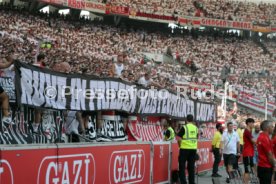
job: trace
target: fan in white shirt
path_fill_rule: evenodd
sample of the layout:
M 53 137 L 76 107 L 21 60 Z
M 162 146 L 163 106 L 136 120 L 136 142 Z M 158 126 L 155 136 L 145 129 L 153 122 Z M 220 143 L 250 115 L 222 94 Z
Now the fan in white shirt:
M 123 55 L 118 55 L 117 61 L 118 60 L 116 63 L 115 62 L 112 69 L 112 73 L 114 77 L 121 77 L 122 73 L 122 72 L 124 69 L 123 58 L 124 60 Z

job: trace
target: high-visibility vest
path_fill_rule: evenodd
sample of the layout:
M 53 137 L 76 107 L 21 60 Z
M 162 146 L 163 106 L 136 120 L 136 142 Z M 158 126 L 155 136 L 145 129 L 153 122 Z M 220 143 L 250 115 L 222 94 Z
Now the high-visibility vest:
M 185 134 L 183 135 L 180 147 L 180 149 L 197 149 L 198 143 L 198 138 L 197 140 L 198 132 L 198 128 L 194 125 L 189 123 L 189 124 L 183 126 L 185 131 Z
M 165 140 L 167 141 L 174 140 L 175 136 L 175 133 L 172 127 L 168 127 L 168 129 L 170 132 L 170 137 L 165 136 Z

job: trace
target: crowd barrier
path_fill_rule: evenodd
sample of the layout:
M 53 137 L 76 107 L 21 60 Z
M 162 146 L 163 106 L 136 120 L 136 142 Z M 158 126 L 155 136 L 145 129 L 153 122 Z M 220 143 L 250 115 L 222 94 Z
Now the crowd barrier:
M 23 145 L 9 146 L 5 145 L 0 147 L 0 183 L 18 184 L 23 182 L 31 184 L 35 183 L 40 184 L 67 183 L 83 183 L 83 184 L 98 183 L 170 183 L 172 170 L 178 170 L 178 155 L 179 149 L 176 142 L 123 142 L 119 143 L 101 143 L 89 144 L 85 143 L 73 144 L 49 144 Z M 209 148 L 211 148 L 211 141 L 200 141 L 198 152 L 200 156 L 200 160 L 196 164 L 198 172 L 209 170 L 212 168 L 213 158 Z

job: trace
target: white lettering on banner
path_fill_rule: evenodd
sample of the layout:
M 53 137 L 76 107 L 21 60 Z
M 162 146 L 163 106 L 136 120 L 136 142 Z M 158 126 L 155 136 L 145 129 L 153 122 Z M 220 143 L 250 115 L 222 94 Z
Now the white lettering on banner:
M 7 183 L 12 184 L 14 183 L 14 179 L 13 172 L 12 168 L 10 164 L 7 160 L 0 160 L 0 184 L 2 179 L 3 182 L 3 180 Z
M 122 109 L 122 103 L 119 102 L 123 102 L 118 100 L 120 99 L 116 98 L 116 93 L 118 92 L 119 88 L 119 83 L 114 81 L 110 81 L 106 82 L 106 83 L 106 89 L 110 89 L 111 90 L 107 90 L 107 95 L 105 95 L 109 98 L 107 99 L 111 99 L 110 102 L 110 109 Z M 124 87 L 123 89 L 125 89 Z
M 89 99 L 89 110 L 95 110 L 95 98 L 97 98 L 97 109 L 114 109 L 123 110 L 131 112 L 134 112 L 136 104 L 136 98 L 130 99 L 136 94 L 129 94 L 133 92 L 131 86 L 120 83 L 113 81 L 90 81 L 90 89 L 87 89 L 87 80 L 83 79 L 75 78 L 71 78 L 69 84 L 71 85 L 66 86 L 66 77 L 60 77 L 36 71 L 28 70 L 30 69 L 21 68 L 21 82 L 22 86 L 21 103 L 26 104 L 37 106 L 41 106 L 57 108 L 61 109 L 61 108 L 65 109 L 66 103 L 66 98 L 70 97 L 71 99 L 70 109 L 79 110 L 86 110 L 86 99 Z M 51 87 L 56 92 L 57 97 L 51 98 L 45 97 L 45 91 L 47 87 Z M 129 91 L 125 90 L 124 97 L 123 99 L 116 98 L 118 91 L 126 88 L 131 90 Z
M 119 119 L 119 116 L 113 116 L 118 119 L 116 120 L 109 120 L 103 119 L 104 123 L 103 121 L 103 126 L 101 132 L 102 134 L 107 136 L 111 138 L 121 137 L 125 137 L 124 131 L 124 127 L 122 121 L 121 123 L 121 119 Z
M 87 184 L 90 183 L 94 183 L 95 179 L 95 163 L 94 158 L 92 154 L 77 154 L 75 155 L 67 155 L 55 156 L 45 157 L 42 161 L 40 165 L 39 170 L 37 182 L 39 183 L 52 184 L 59 184 L 57 183 L 68 184 L 72 181 L 74 181 L 74 184 L 81 183 Z M 56 161 L 57 157 L 59 160 L 58 164 Z
M 207 104 L 199 103 L 197 105 L 196 111 L 197 109 L 196 120 L 199 121 L 214 121 L 215 119 L 215 105 L 211 104 Z
M 107 102 L 108 104 L 108 100 L 106 103 L 105 96 L 104 92 L 105 86 L 105 82 L 103 81 L 97 81 L 97 85 L 96 90 L 97 88 L 96 93 L 97 98 L 98 96 L 97 104 L 97 108 L 100 109 L 106 109 L 106 104 Z
M 62 98 L 62 96 L 58 96 L 57 100 L 57 104 L 55 98 L 46 98 L 44 93 L 45 93 L 46 88 L 50 86 L 60 86 L 57 88 L 60 93 L 62 91 L 61 87 L 62 85 L 66 85 L 66 78 L 43 73 L 41 72 L 33 71 L 29 69 L 21 68 L 21 103 L 26 104 L 37 106 L 40 106 L 45 105 L 45 107 L 60 108 L 65 108 L 66 100 L 65 98 Z
M 66 79 L 67 78 L 58 76 L 54 79 L 56 79 L 56 83 L 58 87 L 57 103 L 56 104 L 57 109 L 62 109 L 66 107 L 66 98 L 64 98 L 63 94 L 64 90 L 64 86 L 66 86 Z M 50 100 L 52 100 L 51 98 Z
M 100 131 L 101 131 L 101 134 L 107 136 L 106 141 L 110 141 L 111 139 L 115 141 L 123 141 L 127 140 L 127 138 L 124 129 L 124 125 L 122 121 L 121 116 L 117 115 L 102 115 L 103 125 Z M 89 139 L 94 140 L 92 139 L 96 139 L 96 116 L 93 116 L 89 119 L 88 128 Z M 104 138 L 102 138 L 102 141 L 104 141 Z
M 189 114 L 195 115 L 197 110 L 199 113 L 200 121 L 209 121 L 210 116 L 214 118 L 215 113 L 211 112 L 216 110 L 211 105 L 209 110 L 203 104 L 202 107 L 195 110 L 195 101 L 188 99 L 163 89 L 162 90 L 150 89 L 143 89 L 140 87 L 115 79 L 96 79 L 91 76 L 86 78 L 82 77 L 78 78 L 74 76 L 65 75 L 55 72 L 48 72 L 43 70 L 39 70 L 30 66 L 31 69 L 27 68 L 28 65 L 17 63 L 15 65 L 17 87 L 21 88 L 20 90 L 16 90 L 17 96 L 21 96 L 20 100 L 21 104 L 28 105 L 58 109 L 95 111 L 96 110 L 114 110 L 125 111 L 129 113 L 134 113 L 148 115 L 152 114 L 156 115 L 161 114 L 175 117 L 176 118 L 185 118 Z M 202 102 L 196 102 L 200 107 Z
M 110 183 L 117 183 L 115 184 L 122 183 L 131 183 L 140 182 L 143 180 L 145 169 L 145 155 L 143 150 L 130 150 L 128 151 L 117 151 L 112 153 L 109 164 L 109 177 Z
M 31 93 L 29 93 L 33 91 L 32 82 L 33 82 L 32 71 L 29 69 L 21 68 L 21 84 L 25 84 L 20 87 L 22 88 L 21 95 L 21 103 L 30 104 L 32 104 Z
M 132 112 L 134 112 L 136 105 L 137 98 L 136 97 L 136 92 L 135 92 L 133 87 L 128 85 L 124 85 L 123 83 L 120 83 L 119 89 L 125 89 L 125 91 L 120 90 L 120 93 L 118 93 L 118 96 L 122 97 L 118 99 L 122 99 L 122 110 Z M 124 95 L 124 99 L 123 97 Z
M 86 87 L 87 80 L 83 80 L 76 78 L 72 78 L 71 81 L 71 86 L 70 84 L 71 90 L 72 99 L 71 103 L 71 107 L 73 107 L 77 110 L 84 110 L 86 109 L 85 104 L 85 99 L 86 99 L 84 95 L 85 95 Z
M 39 81 L 40 83 L 40 78 L 42 79 L 44 78 L 38 75 L 41 74 L 36 71 L 33 71 L 33 82 L 32 80 L 33 86 L 33 92 L 32 101 L 33 101 L 35 106 L 41 106 L 44 102 L 45 104 L 45 96 L 43 94 L 44 91 L 41 87 L 40 89 Z M 44 80 L 41 81 L 43 82 L 46 80 L 42 81 Z
M 9 97 L 9 101 L 11 102 L 15 102 L 16 100 L 15 87 L 13 78 L 9 77 L 0 77 L 0 85 L 4 90 L 8 96 Z
M 148 98 L 149 95 L 147 95 L 147 91 L 143 89 L 141 89 L 138 94 L 138 96 L 140 99 L 139 110 L 137 110 L 141 113 L 145 113 L 146 111 L 145 112 L 146 105 Z
M 89 109 L 91 110 L 95 110 L 96 106 L 95 102 L 94 101 L 96 93 L 96 89 L 95 89 L 97 85 L 97 81 L 91 80 L 90 83 L 90 90 L 88 90 L 85 94 L 85 95 L 89 100 Z
M 40 95 L 44 95 L 43 96 L 45 99 L 46 104 L 44 105 L 47 107 L 55 107 L 55 104 L 53 101 L 52 103 L 53 99 L 54 98 L 45 98 L 44 90 L 45 92 L 44 86 L 46 83 L 46 86 L 53 86 L 55 89 L 56 83 L 51 83 L 51 78 L 52 78 L 54 82 L 55 80 L 54 81 L 55 76 L 51 77 L 50 74 L 48 74 L 40 73 L 40 77 L 38 78 L 37 79 L 38 80 L 40 80 L 40 86 L 42 87 L 39 87 L 40 91 Z M 51 96 L 51 94 L 48 95 Z M 36 80 L 36 78 L 34 79 L 35 80 Z M 53 105 L 54 103 L 54 106 L 51 105 Z
M 177 103 L 177 96 L 176 95 L 172 95 L 172 98 L 170 100 L 171 106 L 170 108 L 170 112 L 174 117 L 177 113 L 176 107 Z

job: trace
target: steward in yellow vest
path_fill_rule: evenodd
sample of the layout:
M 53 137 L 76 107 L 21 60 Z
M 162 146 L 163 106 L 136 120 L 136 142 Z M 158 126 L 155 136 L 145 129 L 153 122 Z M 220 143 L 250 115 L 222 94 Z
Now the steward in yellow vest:
M 193 123 L 193 115 L 189 114 L 186 118 L 187 122 L 180 130 L 178 134 L 179 139 L 180 138 L 178 142 L 179 144 L 180 149 L 179 154 L 179 175 L 181 184 L 187 184 L 185 173 L 186 166 L 186 162 L 188 162 L 187 167 L 189 184 L 195 184 L 195 165 L 197 152 L 198 144 L 198 130 L 197 126 Z
M 172 120 L 165 120 L 164 125 L 165 132 L 164 133 L 164 140 L 166 141 L 170 141 L 175 140 L 175 132 L 173 128 L 172 127 Z
M 164 137 L 165 141 L 170 141 L 175 140 L 175 134 L 174 129 L 170 126 L 169 126 L 166 131 L 165 134 L 165 139 Z
M 196 150 L 198 145 L 198 139 L 197 141 L 198 133 L 198 129 L 193 123 L 189 123 L 189 121 L 187 124 L 183 126 L 184 130 L 184 136 L 183 134 L 180 146 L 180 149 L 192 149 Z

